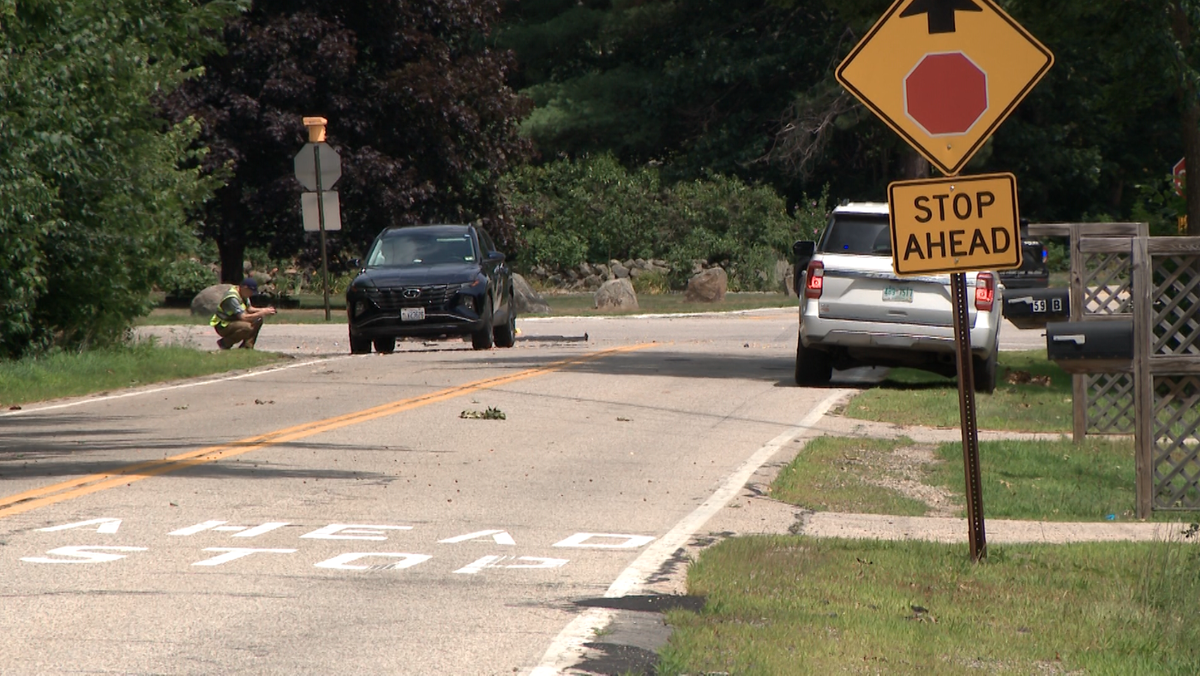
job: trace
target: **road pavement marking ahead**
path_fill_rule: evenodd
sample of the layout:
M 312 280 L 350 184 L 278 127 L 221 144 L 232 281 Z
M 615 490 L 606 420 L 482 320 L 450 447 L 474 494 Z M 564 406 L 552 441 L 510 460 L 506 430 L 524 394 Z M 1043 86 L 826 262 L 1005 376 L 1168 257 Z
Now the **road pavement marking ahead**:
M 223 445 L 208 447 L 171 457 L 134 464 L 105 473 L 94 474 L 0 498 L 0 519 L 86 495 L 187 468 L 298 440 L 480 391 L 547 374 L 614 355 L 653 347 L 657 343 L 644 343 L 605 350 L 555 362 L 516 373 L 477 381 L 331 418 L 310 422 Z

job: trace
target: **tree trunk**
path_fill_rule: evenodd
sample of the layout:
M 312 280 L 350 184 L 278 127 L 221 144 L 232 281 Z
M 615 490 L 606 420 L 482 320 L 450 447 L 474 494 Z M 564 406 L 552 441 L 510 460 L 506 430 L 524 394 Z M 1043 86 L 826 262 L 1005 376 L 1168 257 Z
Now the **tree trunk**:
M 915 150 L 910 148 L 904 153 L 902 171 L 902 178 L 905 180 L 916 180 L 929 178 L 931 164 L 921 155 Z
M 239 238 L 233 238 L 222 236 L 217 242 L 220 256 L 221 270 L 221 282 L 235 284 L 240 282 L 245 278 L 244 265 L 245 241 Z
M 215 199 L 220 208 L 216 210 L 216 219 L 219 223 L 216 241 L 220 257 L 221 271 L 221 282 L 235 284 L 244 279 L 244 257 L 246 245 L 245 229 L 239 225 L 240 220 L 241 206 L 238 196 L 228 185 L 217 192 Z

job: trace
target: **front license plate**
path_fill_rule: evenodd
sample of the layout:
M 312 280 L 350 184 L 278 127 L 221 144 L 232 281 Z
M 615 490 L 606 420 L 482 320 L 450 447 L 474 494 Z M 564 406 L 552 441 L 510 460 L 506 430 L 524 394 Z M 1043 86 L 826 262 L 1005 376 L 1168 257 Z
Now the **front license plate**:
M 885 302 L 898 302 L 913 303 L 913 290 L 910 288 L 888 286 L 884 288 L 882 299 Z
M 402 321 L 421 321 L 425 319 L 425 308 L 421 307 L 416 308 L 402 308 L 400 315 Z

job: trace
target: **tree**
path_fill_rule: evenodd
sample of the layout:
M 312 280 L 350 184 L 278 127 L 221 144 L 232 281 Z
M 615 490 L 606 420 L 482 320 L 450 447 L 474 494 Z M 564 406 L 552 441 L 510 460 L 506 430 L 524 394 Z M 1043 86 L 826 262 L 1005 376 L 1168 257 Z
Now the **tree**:
M 204 212 L 203 235 L 219 244 L 223 280 L 240 279 L 246 246 L 268 246 L 275 257 L 290 256 L 305 247 L 299 205 L 302 188 L 294 179 L 292 159 L 307 140 L 302 122 L 304 115 L 328 118 L 328 142 L 342 155 L 343 177 L 336 187 L 341 197 L 343 232 L 330 243 L 362 250 L 383 227 L 434 221 L 480 222 L 501 241 L 508 241 L 513 229 L 495 185 L 499 176 L 525 155 L 527 144 L 517 136 L 516 121 L 526 110 L 505 82 L 513 63 L 509 54 L 490 48 L 485 39 L 500 14 L 497 0 L 451 0 L 446 2 L 257 0 L 250 11 L 229 21 L 224 29 L 225 52 L 205 59 L 205 76 L 187 83 L 166 106 L 173 120 L 193 115 L 202 121 L 202 140 L 212 149 L 202 166 L 206 172 L 229 179 Z
M 186 119 L 168 127 L 156 115 L 153 99 L 174 88 L 190 74 L 187 65 L 215 46 L 204 33 L 234 9 L 232 3 L 183 0 L 27 0 L 0 4 L 0 181 L 0 258 L 6 262 L 0 275 L 0 354 L 11 359 L 53 344 L 75 349 L 122 340 L 133 319 L 150 311 L 150 292 L 159 271 L 195 239 L 187 224 L 187 211 L 208 196 L 211 187 L 195 170 L 181 169 L 179 164 L 199 155 L 190 148 L 198 129 Z
M 667 180 L 690 179 L 716 173 L 754 181 L 767 180 L 781 188 L 792 181 L 767 163 L 785 111 L 796 92 L 810 89 L 830 71 L 842 28 L 820 2 L 781 2 L 777 0 L 652 0 L 637 2 L 523 0 L 509 4 L 498 44 L 514 49 L 523 65 L 514 84 L 538 106 L 522 126 L 548 162 L 562 155 L 574 157 L 611 152 L 628 166 L 660 161 Z

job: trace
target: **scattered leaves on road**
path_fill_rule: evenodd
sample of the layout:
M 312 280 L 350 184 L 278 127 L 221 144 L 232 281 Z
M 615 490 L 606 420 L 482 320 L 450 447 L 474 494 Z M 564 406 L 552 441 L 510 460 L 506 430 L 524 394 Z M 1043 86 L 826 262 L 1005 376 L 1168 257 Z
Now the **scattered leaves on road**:
M 461 412 L 459 417 L 465 419 L 477 419 L 500 420 L 505 420 L 506 416 L 504 412 L 494 407 L 488 407 L 485 411 L 469 410 L 465 410 Z

